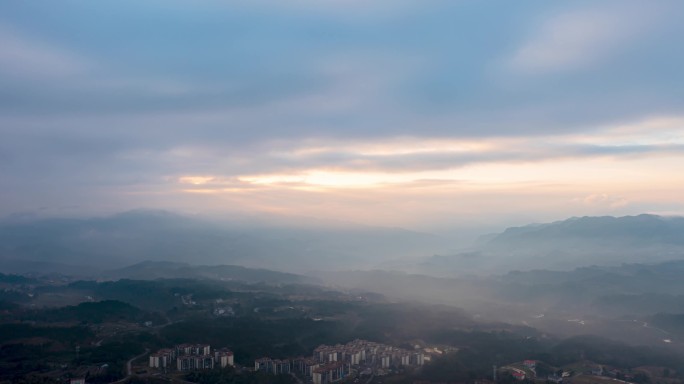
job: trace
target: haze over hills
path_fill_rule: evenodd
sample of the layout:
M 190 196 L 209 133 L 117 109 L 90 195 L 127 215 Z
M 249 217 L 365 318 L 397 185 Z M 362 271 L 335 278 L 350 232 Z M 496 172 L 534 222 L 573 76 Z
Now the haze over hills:
M 147 260 L 188 263 L 195 265 L 236 265 L 289 272 L 304 272 L 314 270 L 387 269 L 441 276 L 454 276 L 472 274 L 499 274 L 514 270 L 552 269 L 567 270 L 590 265 L 618 265 L 622 263 L 650 263 L 684 258 L 684 218 L 647 215 L 616 217 L 583 217 L 548 223 L 509 228 L 500 233 L 488 236 L 474 248 L 463 248 L 460 243 L 438 236 L 395 228 L 369 227 L 346 223 L 306 223 L 288 226 L 275 220 L 272 225 L 265 219 L 250 220 L 243 217 L 219 220 L 184 216 L 164 211 L 131 211 L 112 216 L 86 219 L 50 219 L 7 221 L 0 224 L 0 257 L 5 261 L 7 273 L 31 270 L 71 271 L 76 264 L 82 273 L 119 268 Z
M 318 280 L 307 276 L 264 269 L 255 269 L 232 265 L 216 265 L 212 266 L 198 265 L 192 265 L 185 263 L 158 261 L 144 261 L 127 267 L 106 271 L 97 275 L 102 278 L 115 280 L 122 279 L 148 280 L 181 278 L 188 279 L 234 280 L 251 283 L 266 282 L 273 284 L 318 283 Z
M 582 348 L 598 345 L 613 345 L 608 353 L 591 359 L 603 362 L 650 348 L 664 355 L 657 358 L 637 357 L 634 363 L 613 363 L 619 366 L 634 367 L 656 361 L 670 367 L 683 352 L 684 260 L 677 252 L 681 249 L 682 219 L 644 215 L 628 217 L 586 217 L 508 229 L 489 238 L 477 248 L 452 256 L 420 257 L 431 249 L 450 245 L 439 237 L 398 229 L 356 227 L 348 225 L 283 227 L 215 221 L 163 212 L 134 211 L 106 218 L 84 219 L 55 219 L 5 223 L 1 229 L 3 268 L 0 278 L 0 310 L 12 315 L 12 321 L 27 320 L 44 324 L 79 324 L 85 316 L 98 334 L 87 351 L 99 349 L 98 341 L 121 336 L 105 333 L 108 324 L 128 322 L 135 331 L 170 338 L 156 343 L 154 348 L 187 341 L 200 334 L 200 341 L 222 340 L 224 345 L 237 345 L 243 332 L 267 336 L 275 323 L 281 325 L 284 336 L 298 338 L 325 326 L 335 343 L 361 337 L 371 339 L 382 336 L 396 344 L 414 345 L 430 339 L 463 350 L 482 349 L 477 340 L 493 338 L 492 350 L 474 360 L 490 356 L 487 365 L 498 364 L 497 355 L 510 337 L 520 338 L 521 346 L 531 342 L 551 345 L 582 340 Z M 281 358 L 310 353 L 311 346 L 320 345 L 319 336 L 307 336 L 305 345 L 293 340 L 286 348 L 273 347 L 282 337 L 272 334 L 239 349 L 243 365 L 275 350 Z M 115 362 L 119 365 L 140 353 L 141 341 L 131 341 L 131 350 Z M 527 359 L 533 353 L 516 344 L 508 361 Z M 13 267 L 33 272 L 32 278 L 4 274 Z M 587 359 L 584 352 L 567 359 L 571 363 Z M 65 276 L 40 275 L 46 272 L 62 272 Z M 23 334 L 39 331 L 28 325 Z M 250 328 L 263 319 L 262 328 Z M 426 364 L 426 372 L 438 366 Z M 631 258 L 641 263 L 625 263 Z M 88 272 L 81 264 L 92 266 Z
M 572 218 L 545 224 L 532 224 L 526 226 L 509 228 L 501 233 L 486 236 L 474 249 L 452 255 L 439 255 L 428 258 L 415 269 L 425 273 L 448 275 L 467 273 L 504 273 L 511 270 L 552 269 L 567 270 L 590 265 L 618 265 L 622 263 L 650 263 L 684 258 L 684 218 L 643 214 L 636 216 L 613 217 L 609 216 Z
M 632 248 L 645 249 L 656 246 L 670 245 L 684 246 L 684 218 L 678 217 L 663 217 L 655 215 L 644 214 L 636 216 L 612 217 L 613 216 L 572 218 L 551 223 L 509 228 L 489 241 L 487 246 L 506 248 L 514 247 L 519 248 L 527 246 L 531 248 L 555 250 L 562 248 L 568 248 L 572 251 L 588 251 L 597 247 L 610 248 L 617 246 L 628 246 Z
M 183 262 L 195 264 L 231 264 L 287 271 L 325 269 L 369 268 L 389 259 L 424 256 L 447 249 L 445 240 L 436 236 L 395 228 L 370 227 L 336 223 L 328 225 L 321 223 L 284 226 L 253 221 L 242 223 L 241 219 L 217 221 L 179 215 L 163 211 L 133 211 L 107 217 L 86 219 L 49 219 L 3 223 L 0 227 L 0 258 L 11 261 L 18 271 L 22 268 L 21 263 L 30 262 L 30 268 L 40 267 L 40 263 L 49 268 L 53 263 L 83 266 L 102 269 L 118 268 L 145 260 Z
M 675 336 L 681 334 L 684 327 L 680 314 L 684 312 L 684 260 L 659 263 L 629 264 L 613 267 L 584 267 L 569 271 L 536 270 L 524 272 L 512 272 L 495 276 L 477 276 L 448 278 L 377 270 L 366 271 L 328 272 L 317 275 L 333 288 L 373 292 L 392 300 L 411 301 L 461 307 L 480 321 L 500 321 L 532 327 L 540 331 L 568 336 L 593 334 L 637 344 L 662 345 L 664 340 L 678 348 L 684 348 L 684 344 Z
M 104 218 L 84 219 L 53 219 L 3 224 L 0 236 L 5 272 L 46 271 L 110 280 L 123 279 L 192 279 L 233 280 L 251 283 L 266 282 L 278 284 L 327 284 L 334 287 L 379 293 L 388 297 L 455 305 L 484 313 L 492 309 L 497 313 L 511 305 L 536 311 L 551 308 L 555 311 L 597 311 L 613 315 L 636 313 L 647 315 L 663 312 L 684 310 L 684 287 L 679 283 L 684 256 L 684 219 L 646 215 L 619 217 L 584 217 L 549 223 L 510 228 L 490 237 L 477 248 L 452 255 L 424 257 L 436 249 L 447 249 L 449 243 L 438 237 L 399 229 L 345 226 L 315 227 L 308 226 L 286 227 L 259 225 L 242 226 L 238 221 L 220 222 L 156 211 L 135 211 Z
M 684 215 L 684 49 L 684 0 L 529 1 L 307 0 L 213 1 L 0 1 L 0 384 L 157 384 L 180 383 L 209 384 L 483 384 L 684 384 L 684 218 L 653 215 Z

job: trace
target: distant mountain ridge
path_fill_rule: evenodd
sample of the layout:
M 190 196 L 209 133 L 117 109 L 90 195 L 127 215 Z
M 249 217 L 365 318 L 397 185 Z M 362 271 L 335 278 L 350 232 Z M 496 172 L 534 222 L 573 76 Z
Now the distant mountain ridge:
M 577 217 L 550 223 L 508 228 L 501 233 L 489 236 L 478 245 L 455 254 L 447 251 L 456 245 L 440 237 L 397 228 L 370 227 L 336 223 L 332 226 L 295 224 L 288 227 L 281 221 L 276 224 L 250 222 L 241 218 L 226 222 L 179 215 L 170 212 L 139 210 L 101 218 L 81 219 L 56 219 L 7 221 L 0 223 L 0 273 L 25 272 L 31 269 L 74 274 L 78 271 L 109 270 L 146 261 L 161 262 L 185 262 L 198 265 L 227 265 L 283 271 L 302 275 L 314 270 L 393 269 L 439 276 L 503 273 L 514 270 L 552 269 L 567 270 L 592 265 L 618 265 L 622 263 L 647 263 L 684 259 L 684 218 L 647 215 L 616 217 Z M 159 264 L 149 270 L 148 277 L 160 269 L 167 278 L 174 273 L 170 265 L 163 267 Z M 187 273 L 208 275 L 219 270 L 185 268 Z M 220 272 L 229 276 L 236 271 L 227 269 Z
M 258 269 L 232 265 L 217 265 L 213 266 L 199 265 L 192 265 L 185 263 L 158 261 L 144 261 L 127 267 L 103 272 L 100 277 L 110 279 L 122 279 L 145 280 L 181 278 L 181 279 L 199 279 L 232 280 L 251 283 L 263 282 L 275 284 L 310 283 L 318 282 L 314 278 L 296 274 L 280 272 L 264 269 Z
M 657 244 L 667 244 L 684 245 L 684 218 L 678 217 L 665 217 L 648 214 L 644 214 L 636 216 L 614 217 L 610 216 L 572 218 L 551 223 L 509 228 L 502 233 L 489 240 L 488 245 L 494 245 L 501 244 L 507 246 L 514 244 L 523 244 L 529 242 L 550 242 L 574 238 L 599 240 L 603 242 L 618 241 L 628 241 L 631 245 L 646 246 Z
M 509 228 L 498 234 L 488 235 L 473 249 L 450 255 L 437 255 L 424 259 L 423 263 L 417 266 L 416 272 L 446 276 L 467 273 L 503 273 L 513 270 L 553 269 L 558 270 L 568 270 L 593 265 L 618 265 L 622 263 L 648 263 L 684 259 L 684 217 L 665 217 L 648 214 L 634 216 L 614 217 L 610 216 L 592 217 L 575 217 L 560 221 Z
M 62 264 L 97 268 L 101 270 L 121 267 L 146 260 L 181 262 L 209 265 L 227 264 L 294 272 L 316 269 L 368 268 L 393 258 L 424 256 L 446 249 L 443 239 L 436 236 L 397 228 L 387 228 L 338 223 L 328 226 L 321 223 L 314 225 L 298 223 L 286 227 L 281 221 L 273 224 L 266 222 L 256 223 L 241 217 L 221 221 L 180 215 L 168 212 L 138 210 L 101 218 L 75 219 L 7 220 L 0 222 L 0 261 L 14 264 L 12 271 L 23 271 L 27 262 L 58 266 Z

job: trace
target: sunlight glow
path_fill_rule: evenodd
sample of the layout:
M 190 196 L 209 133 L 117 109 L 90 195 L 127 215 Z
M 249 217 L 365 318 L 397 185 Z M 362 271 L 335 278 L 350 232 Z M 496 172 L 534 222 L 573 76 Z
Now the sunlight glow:
M 178 181 L 182 184 L 188 184 L 199 185 L 206 184 L 209 182 L 214 180 L 214 176 L 183 176 L 178 179 Z

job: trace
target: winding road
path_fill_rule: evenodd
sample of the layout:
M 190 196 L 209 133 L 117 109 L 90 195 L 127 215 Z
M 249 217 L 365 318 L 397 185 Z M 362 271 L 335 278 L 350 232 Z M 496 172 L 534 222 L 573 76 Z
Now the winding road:
M 133 361 L 146 355 L 150 352 L 149 349 L 145 349 L 145 351 L 139 355 L 135 356 L 127 361 L 126 365 L 127 373 L 126 377 L 123 378 L 117 381 L 110 383 L 111 384 L 122 383 L 126 381 L 131 375 L 132 377 L 132 365 Z

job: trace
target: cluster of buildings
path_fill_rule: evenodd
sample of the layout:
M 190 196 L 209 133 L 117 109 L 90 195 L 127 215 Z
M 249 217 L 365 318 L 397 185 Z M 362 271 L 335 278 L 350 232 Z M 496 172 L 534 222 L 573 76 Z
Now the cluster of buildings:
M 325 363 L 342 361 L 353 366 L 362 364 L 370 367 L 387 368 L 407 366 L 420 366 L 424 364 L 425 356 L 422 351 L 409 351 L 401 348 L 390 346 L 384 344 L 358 339 L 343 345 L 328 346 L 324 345 L 320 346 L 314 350 L 314 359 L 320 362 Z
M 599 365 L 592 368 L 590 374 L 597 376 L 602 376 L 620 380 L 625 380 L 629 381 L 634 379 L 634 376 L 632 374 L 626 373 L 618 369 L 605 367 L 601 365 Z
M 215 367 L 221 367 L 234 366 L 234 355 L 230 350 L 224 349 L 217 350 L 212 353 L 210 345 L 204 344 L 183 344 L 167 349 L 162 349 L 150 355 L 149 360 L 149 367 L 166 370 L 171 369 L 175 369 L 179 371 L 183 371 L 203 369 L 211 369 Z
M 543 380 L 544 378 L 537 375 L 537 360 L 524 360 L 521 367 L 518 363 L 514 363 L 519 367 L 509 366 L 502 367 L 502 369 L 509 372 L 515 380 L 522 381 L 527 379 L 538 380 Z M 563 379 L 570 376 L 570 372 L 562 372 L 562 375 L 555 372 L 547 375 L 545 378 L 547 383 L 563 384 Z M 494 370 L 494 378 L 496 381 L 497 374 L 495 365 Z
M 524 360 L 520 366 L 518 362 L 514 364 L 518 367 L 511 365 L 502 367 L 502 370 L 509 372 L 513 378 L 520 381 L 524 380 L 528 378 L 533 380 L 536 376 L 536 370 L 537 360 Z M 494 379 L 496 382 L 497 374 L 497 368 L 498 367 L 494 366 Z
M 268 358 L 259 359 L 255 361 L 255 370 L 276 374 L 296 372 L 312 379 L 314 384 L 324 384 L 334 382 L 344 378 L 351 372 L 352 368 L 364 368 L 370 372 L 374 369 L 386 370 L 409 366 L 420 366 L 424 364 L 425 357 L 422 351 L 411 351 L 378 343 L 358 339 L 343 345 L 339 344 L 334 346 L 322 345 L 315 349 L 312 358 L 299 357 L 293 360 L 276 360 Z
M 265 358 L 255 360 L 255 365 L 254 367 L 255 371 L 261 371 L 273 374 L 287 374 L 293 371 L 292 362 L 289 360 L 285 360 Z
M 255 371 L 261 371 L 273 374 L 286 374 L 295 372 L 312 379 L 315 384 L 321 384 L 333 382 L 341 379 L 345 377 L 350 373 L 351 367 L 351 363 L 340 361 L 326 362 L 322 362 L 312 358 L 299 357 L 292 360 L 284 360 L 265 358 L 255 360 Z

